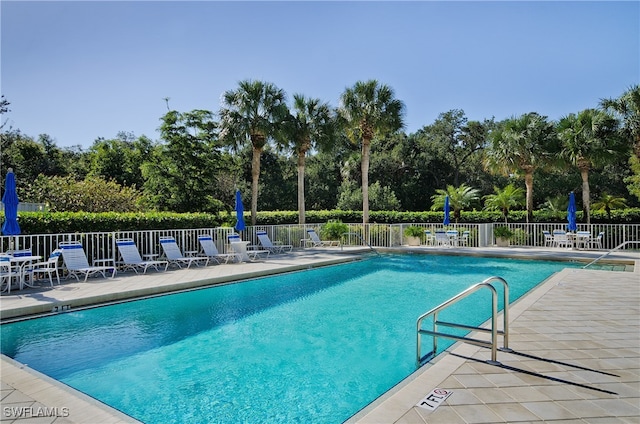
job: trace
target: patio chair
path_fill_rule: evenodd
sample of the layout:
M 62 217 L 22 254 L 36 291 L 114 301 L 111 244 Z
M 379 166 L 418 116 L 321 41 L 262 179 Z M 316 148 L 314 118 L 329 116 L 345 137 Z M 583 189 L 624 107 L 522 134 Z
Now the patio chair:
M 550 232 L 545 230 L 542 231 L 544 238 L 544 247 L 552 247 L 554 244 L 554 239 Z
M 280 253 L 284 253 L 286 251 L 291 252 L 294 246 L 290 245 L 287 245 L 277 242 L 274 244 L 270 239 L 266 231 L 257 231 L 256 233 L 260 243 L 264 249 L 268 250 L 272 253 L 276 254 Z
M 435 234 L 435 242 L 437 246 L 441 246 L 452 247 L 452 246 L 449 235 L 444 231 L 436 231 Z
M 577 231 L 574 238 L 575 246 L 580 249 L 581 248 L 587 248 L 589 244 L 589 242 L 591 238 L 591 233 L 588 231 Z
M 564 231 L 559 230 L 555 230 L 553 233 L 553 242 L 555 247 L 563 247 L 568 248 L 572 247 L 573 243 L 569 238 L 566 232 Z
M 11 257 L 5 253 L 0 256 L 0 292 L 5 292 L 10 293 L 13 282 L 19 284 L 21 276 L 20 266 L 15 264 L 11 264 Z
M 199 243 L 204 253 L 204 255 L 214 260 L 219 264 L 221 259 L 224 259 L 225 263 L 230 262 L 228 261 L 234 259 L 240 263 L 241 255 L 235 252 L 233 253 L 221 254 L 217 249 L 212 237 L 208 235 L 199 235 L 198 238 Z
M 321 240 L 317 233 L 316 233 L 314 229 L 307 229 L 307 234 L 308 232 L 309 239 L 302 239 L 301 242 L 305 248 L 307 243 L 311 243 L 312 248 L 313 247 L 336 246 L 340 246 L 340 241 L 334 240 Z
M 187 264 L 187 270 L 193 262 L 197 265 L 204 262 L 205 267 L 209 262 L 209 258 L 206 256 L 184 256 L 173 236 L 164 236 L 160 238 L 160 243 L 164 252 L 165 256 L 170 264 L 173 264 L 181 268 L 183 264 Z
M 459 237 L 458 232 L 457 230 L 448 230 L 447 229 L 446 234 L 449 238 L 450 245 L 454 247 L 458 246 Z
M 74 276 L 79 282 L 79 276 L 84 275 L 85 283 L 90 275 L 100 274 L 106 279 L 106 271 L 112 271 L 112 279 L 116 274 L 116 268 L 114 259 L 101 259 L 93 260 L 92 265 L 89 265 L 89 262 L 81 244 L 77 242 L 61 242 L 58 246 L 62 253 L 63 260 L 68 273 L 68 277 Z M 113 265 L 105 265 L 109 263 Z
M 143 260 L 133 239 L 117 239 L 116 244 L 122 259 L 121 265 L 123 270 L 131 269 L 137 274 L 139 269 L 143 269 L 143 274 L 146 274 L 147 269 L 151 267 L 158 271 L 159 271 L 159 267 L 164 266 L 164 271 L 168 269 L 169 262 L 164 260 Z
M 37 275 L 42 274 L 42 275 L 47 274 L 51 286 L 53 289 L 53 276 L 55 275 L 58 285 L 60 284 L 58 261 L 62 253 L 60 249 L 55 249 L 50 255 L 47 261 L 39 262 L 28 265 L 26 271 L 30 275 L 30 279 L 33 281 L 35 280 Z
M 587 244 L 588 248 L 599 249 L 603 249 L 602 241 L 604 234 L 604 232 L 599 232 L 598 236 L 594 238 L 590 238 Z
M 463 231 L 463 235 L 458 238 L 458 246 L 468 246 L 469 241 L 470 231 Z
M 230 249 L 239 255 L 240 255 L 241 260 L 245 261 L 250 260 L 254 260 L 258 259 L 261 255 L 265 255 L 267 259 L 271 252 L 265 249 L 261 249 L 257 246 L 253 245 L 249 245 L 249 242 L 241 240 L 240 236 L 237 234 L 229 234 L 228 237 Z
M 428 245 L 435 245 L 435 237 L 431 231 L 430 230 L 426 230 L 424 231 L 425 235 L 425 244 Z
M 16 257 L 20 257 L 31 256 L 33 255 L 31 249 L 20 249 L 18 250 L 13 250 L 8 252 L 11 256 Z

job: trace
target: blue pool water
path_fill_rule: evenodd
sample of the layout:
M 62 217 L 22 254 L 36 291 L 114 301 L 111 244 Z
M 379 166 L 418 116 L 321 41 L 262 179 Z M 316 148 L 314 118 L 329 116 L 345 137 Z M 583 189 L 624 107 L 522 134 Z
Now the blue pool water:
M 1 325 L 1 352 L 147 423 L 183 423 L 294 422 L 341 423 L 415 370 L 415 321 L 419 315 L 489 276 L 501 276 L 509 282 L 511 302 L 569 263 L 429 255 L 389 255 L 356 262 L 74 312 Z M 479 292 L 441 314 L 476 326 L 490 316 L 489 293 Z M 443 340 L 438 342 L 441 350 L 451 344 Z

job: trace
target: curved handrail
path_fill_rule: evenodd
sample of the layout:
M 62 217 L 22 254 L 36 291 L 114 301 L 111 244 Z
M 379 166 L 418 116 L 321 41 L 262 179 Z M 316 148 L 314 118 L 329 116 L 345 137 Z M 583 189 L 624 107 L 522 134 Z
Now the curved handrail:
M 497 334 L 503 334 L 503 350 L 508 351 L 508 347 L 509 297 L 509 287 L 507 281 L 500 277 L 494 276 L 488 278 L 481 282 L 473 285 L 462 292 L 439 305 L 427 312 L 419 316 L 416 322 L 416 367 L 420 367 L 422 361 L 421 350 L 421 334 L 428 334 L 433 336 L 433 353 L 437 352 L 437 337 L 443 337 L 452 339 L 465 341 L 474 344 L 491 348 L 491 362 L 497 363 Z M 491 331 L 484 328 L 452 323 L 438 321 L 437 316 L 438 312 L 477 291 L 486 287 L 492 292 L 492 304 Z M 445 326 L 462 328 L 485 332 L 491 332 L 491 342 L 489 342 L 448 334 L 437 332 L 437 324 Z M 504 287 L 503 297 L 504 295 L 503 331 L 498 331 L 497 326 L 497 292 L 495 288 L 490 282 L 497 281 L 502 283 Z M 433 315 L 433 331 L 422 329 L 422 322 L 426 317 Z
M 348 235 L 352 235 L 358 237 L 361 241 L 361 242 L 367 246 L 374 252 L 379 255 L 381 254 L 373 248 L 369 243 L 365 241 L 363 237 L 359 234 L 354 232 L 346 232 L 342 234 L 343 236 Z
M 586 265 L 581 268 L 585 269 L 591 265 L 595 264 L 595 263 L 611 254 L 612 253 L 620 249 L 628 244 L 639 244 L 640 246 L 640 241 L 634 240 L 632 241 L 626 241 L 617 246 L 590 262 Z

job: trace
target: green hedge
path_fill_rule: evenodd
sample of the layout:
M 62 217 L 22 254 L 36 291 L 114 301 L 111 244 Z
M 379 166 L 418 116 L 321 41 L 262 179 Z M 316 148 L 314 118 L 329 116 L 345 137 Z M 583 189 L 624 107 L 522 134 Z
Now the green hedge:
M 97 232 L 203 228 L 213 228 L 221 226 L 233 226 L 235 222 L 235 214 L 222 214 L 192 213 L 183 214 L 173 213 L 99 213 L 65 212 L 48 213 L 36 212 L 19 212 L 19 221 L 23 234 L 36 234 L 82 232 Z M 372 211 L 370 215 L 370 222 L 382 224 L 403 223 L 441 223 L 443 219 L 443 212 L 418 212 Z M 346 223 L 362 223 L 362 211 L 334 211 L 308 211 L 306 215 L 306 223 L 324 223 L 334 219 Z M 605 212 L 592 212 L 591 222 L 619 224 L 630 223 L 640 223 L 640 207 L 623 210 L 613 210 L 610 219 Z M 296 224 L 298 219 L 298 211 L 279 211 L 275 212 L 258 212 L 257 225 L 273 225 Z M 474 212 L 462 212 L 459 223 L 473 223 L 504 222 L 500 212 L 472 211 Z M 549 222 L 554 223 L 566 221 L 566 213 L 551 213 L 544 211 L 534 211 L 534 222 Z M 509 222 L 526 222 L 526 211 L 514 211 L 509 214 Z M 245 223 L 250 224 L 250 213 L 245 213 Z M 578 212 L 578 222 L 582 222 L 582 214 Z M 4 221 L 4 215 L 0 212 L 0 218 Z M 451 223 L 455 222 L 451 214 Z
M 188 213 L 184 214 L 172 213 L 116 213 L 112 212 L 104 213 L 62 212 L 49 213 L 33 212 L 20 212 L 18 216 L 21 229 L 23 234 L 38 234 L 59 233 L 129 231 L 157 229 L 182 229 L 219 227 L 223 222 L 220 216 L 202 213 Z

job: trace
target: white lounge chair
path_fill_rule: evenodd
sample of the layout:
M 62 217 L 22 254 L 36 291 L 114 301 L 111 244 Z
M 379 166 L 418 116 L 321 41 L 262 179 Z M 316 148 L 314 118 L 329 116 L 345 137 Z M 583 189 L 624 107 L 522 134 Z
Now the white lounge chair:
M 269 250 L 270 252 L 275 254 L 279 253 L 283 253 L 288 250 L 289 252 L 293 249 L 293 245 L 287 245 L 278 243 L 274 244 L 270 239 L 266 231 L 257 231 L 256 233 L 260 243 L 264 249 Z
M 130 269 L 138 273 L 139 268 L 143 270 L 144 275 L 150 266 L 159 272 L 159 267 L 164 266 L 164 271 L 168 269 L 169 262 L 164 260 L 143 260 L 133 239 L 117 239 L 116 244 L 122 258 L 122 266 L 124 270 Z
M 112 271 L 112 279 L 116 274 L 116 268 L 114 259 L 101 259 L 93 260 L 92 265 L 89 265 L 89 262 L 81 244 L 77 242 L 61 242 L 58 246 L 61 251 L 65 266 L 68 272 L 68 276 L 74 276 L 79 282 L 79 276 L 83 274 L 85 283 L 90 275 L 100 274 L 106 279 L 106 272 Z M 110 263 L 112 265 L 106 265 Z
M 239 254 L 242 261 L 255 260 L 261 256 L 259 255 L 264 255 L 268 258 L 271 251 L 264 249 L 260 249 L 255 246 L 249 246 L 248 243 L 250 242 L 242 241 L 238 234 L 229 234 L 228 237 L 230 247 L 235 253 Z
M 177 244 L 173 236 L 164 236 L 159 239 L 166 258 L 170 264 L 174 264 L 181 269 L 183 264 L 187 264 L 187 270 L 193 262 L 197 265 L 204 262 L 205 267 L 209 262 L 209 258 L 205 256 L 184 256 Z
M 26 272 L 30 275 L 31 280 L 35 280 L 37 275 L 42 274 L 42 275 L 46 274 L 47 275 L 52 288 L 53 288 L 53 275 L 55 275 L 58 284 L 60 284 L 58 261 L 62 253 L 60 249 L 55 249 L 50 255 L 47 261 L 34 263 L 27 266 Z
M 239 262 L 241 258 L 241 254 L 235 253 L 220 254 L 214 242 L 212 237 L 208 235 L 199 235 L 198 238 L 199 243 L 204 253 L 204 255 L 214 260 L 219 263 L 223 258 L 226 264 L 230 260 L 234 259 Z
M 334 240 L 326 241 L 328 240 L 321 240 L 317 233 L 316 233 L 314 229 L 308 229 L 307 232 L 310 239 L 302 239 L 301 242 L 305 248 L 309 242 L 312 247 L 336 246 L 340 246 L 340 241 Z

